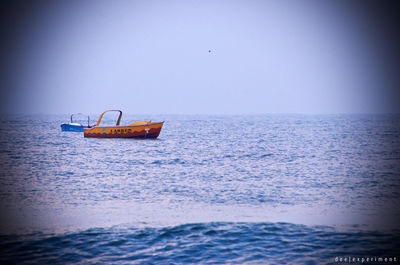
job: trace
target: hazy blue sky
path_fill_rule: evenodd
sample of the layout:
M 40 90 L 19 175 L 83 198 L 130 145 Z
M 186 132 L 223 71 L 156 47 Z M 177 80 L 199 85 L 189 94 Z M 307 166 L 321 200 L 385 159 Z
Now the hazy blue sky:
M 352 1 L 350 5 L 340 1 L 251 1 L 33 1 L 27 6 L 11 7 L 8 19 L 3 21 L 7 39 L 2 51 L 6 56 L 2 63 L 3 78 L 2 85 L 2 111 L 56 113 L 90 112 L 97 113 L 110 108 L 121 109 L 128 113 L 160 114 L 324 113 L 396 112 L 397 83 L 393 82 L 394 71 L 387 39 L 382 39 L 383 31 L 373 21 L 380 18 L 368 17 L 363 10 L 362 1 Z

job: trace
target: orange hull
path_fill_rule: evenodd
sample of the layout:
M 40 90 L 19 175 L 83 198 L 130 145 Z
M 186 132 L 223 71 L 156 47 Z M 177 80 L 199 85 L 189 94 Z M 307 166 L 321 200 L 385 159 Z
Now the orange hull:
M 136 122 L 129 125 L 120 125 L 122 115 L 122 111 L 118 110 L 110 110 L 103 112 L 100 116 L 96 126 L 89 128 L 84 128 L 84 137 L 107 138 L 157 138 L 161 131 L 164 122 L 142 121 Z M 99 126 L 102 118 L 105 113 L 110 111 L 115 111 L 120 112 L 117 122 L 115 126 Z
M 109 138 L 157 138 L 161 131 L 164 122 L 150 122 L 143 125 L 137 125 L 115 126 L 108 126 L 88 128 L 84 128 L 84 137 Z

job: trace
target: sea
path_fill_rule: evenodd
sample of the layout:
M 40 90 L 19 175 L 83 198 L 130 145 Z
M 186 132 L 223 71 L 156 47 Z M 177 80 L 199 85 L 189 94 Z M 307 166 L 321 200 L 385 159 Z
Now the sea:
M 238 115 L 123 115 L 121 124 L 127 124 L 140 120 L 166 121 L 158 139 L 110 139 L 84 138 L 82 132 L 61 132 L 60 124 L 69 121 L 69 115 L 0 115 L 0 264 L 349 264 L 397 264 L 400 259 L 400 114 L 308 115 L 288 114 Z M 99 116 L 92 115 L 93 124 Z M 114 122 L 110 117 L 105 122 Z

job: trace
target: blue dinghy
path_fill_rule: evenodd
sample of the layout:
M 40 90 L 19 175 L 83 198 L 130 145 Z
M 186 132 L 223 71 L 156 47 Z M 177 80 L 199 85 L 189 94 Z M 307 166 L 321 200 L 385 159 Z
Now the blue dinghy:
M 85 126 L 79 123 L 75 122 L 73 122 L 73 115 L 75 114 L 72 114 L 70 118 L 70 122 L 69 123 L 65 123 L 61 124 L 61 127 L 62 131 L 82 132 L 84 128 L 91 128 L 90 123 L 90 118 L 88 115 L 88 124 L 89 125 Z

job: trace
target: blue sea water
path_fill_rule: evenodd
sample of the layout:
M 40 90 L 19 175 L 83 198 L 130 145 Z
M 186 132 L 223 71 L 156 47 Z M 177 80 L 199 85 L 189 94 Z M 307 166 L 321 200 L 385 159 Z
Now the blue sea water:
M 69 115 L 2 116 L 0 130 L 0 211 L 0 263 L 62 264 L 69 263 L 96 264 L 100 263 L 123 264 L 228 264 L 340 264 L 334 260 L 341 257 L 400 257 L 400 206 L 400 115 L 275 115 L 206 116 L 196 115 L 180 115 L 128 116 L 122 118 L 128 123 L 138 120 L 166 120 L 158 140 L 149 140 L 84 138 L 82 133 L 62 132 L 59 125 L 68 120 Z

